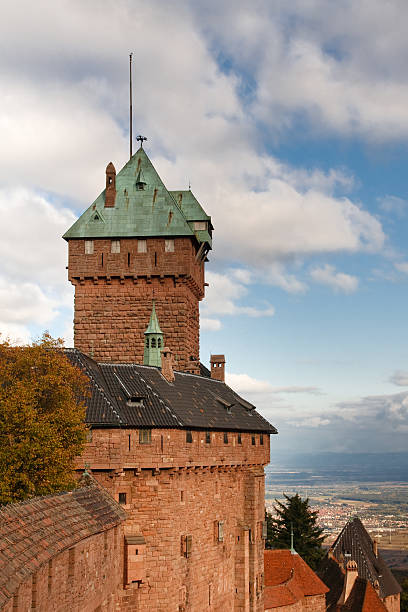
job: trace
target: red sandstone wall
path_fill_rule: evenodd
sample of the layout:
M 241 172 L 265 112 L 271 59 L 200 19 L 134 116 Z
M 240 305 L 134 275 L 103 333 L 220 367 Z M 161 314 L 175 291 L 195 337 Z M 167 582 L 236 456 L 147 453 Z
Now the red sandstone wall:
M 75 288 L 74 345 L 80 350 L 100 361 L 110 361 L 143 363 L 144 335 L 152 310 L 152 299 L 156 299 L 156 309 L 166 345 L 171 348 L 177 361 L 176 369 L 198 373 L 198 364 L 191 361 L 190 357 L 199 358 L 199 301 L 204 297 L 204 263 L 195 263 L 195 248 L 190 239 L 178 238 L 175 242 L 175 253 L 164 253 L 164 239 L 147 239 L 147 253 L 137 253 L 137 239 L 121 240 L 121 253 L 110 253 L 111 240 L 94 239 L 94 255 L 84 255 L 84 240 L 69 240 L 69 258 L 68 275 Z
M 397 595 L 392 595 L 384 599 L 383 602 L 389 612 L 400 612 L 400 594 L 395 594 Z
M 224 432 L 211 432 L 211 444 L 205 444 L 205 432 L 192 431 L 193 443 L 187 443 L 185 430 L 152 430 L 152 444 L 140 444 L 138 430 L 99 430 L 95 429 L 81 461 L 90 464 L 93 474 L 119 502 L 119 493 L 126 494 L 125 509 L 129 516 L 125 529 L 129 535 L 143 536 L 146 542 L 145 563 L 146 576 L 142 586 L 129 586 L 121 600 L 121 609 L 164 612 L 170 610 L 183 610 L 196 612 L 200 610 L 254 612 L 263 612 L 263 557 L 262 522 L 264 518 L 264 476 L 263 465 L 269 462 L 269 436 L 264 434 L 262 446 L 259 434 L 255 434 L 256 445 L 252 445 L 252 434 L 242 434 L 242 445 L 237 445 L 237 433 L 228 433 L 228 444 L 224 444 Z M 182 536 L 192 536 L 192 554 L 187 559 L 181 552 Z M 216 532 L 218 521 L 224 522 L 224 541 L 218 542 Z
M 167 469 L 188 466 L 198 466 L 247 464 L 266 465 L 270 459 L 270 436 L 263 433 L 263 445 L 260 444 L 260 434 L 241 433 L 242 445 L 238 444 L 238 433 L 228 432 L 228 444 L 224 444 L 224 432 L 211 432 L 211 444 L 205 443 L 205 431 L 192 431 L 193 443 L 186 443 L 186 430 L 171 430 L 151 429 L 151 444 L 139 444 L 139 430 L 129 429 L 93 429 L 91 433 L 92 440 L 87 443 L 84 453 L 77 461 L 77 469 L 85 468 L 85 463 L 89 464 L 92 470 L 109 469 L 113 470 L 124 469 L 148 469 L 154 468 Z M 251 444 L 254 435 L 255 445 Z
M 118 527 L 109 531 L 89 537 L 70 549 L 65 551 L 39 568 L 38 572 L 23 583 L 14 597 L 3 610 L 3 612 L 20 612 L 33 609 L 43 612 L 110 612 L 115 609 L 118 593 L 122 592 L 123 580 L 123 527 Z

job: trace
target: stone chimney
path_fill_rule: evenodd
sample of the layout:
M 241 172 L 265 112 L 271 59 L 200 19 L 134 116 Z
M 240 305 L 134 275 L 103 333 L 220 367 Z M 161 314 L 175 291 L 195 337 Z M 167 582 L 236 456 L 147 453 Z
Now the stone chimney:
M 378 558 L 378 545 L 377 540 L 374 539 L 373 542 L 373 552 L 376 558 Z
M 114 166 L 111 161 L 106 168 L 106 178 L 105 201 L 105 207 L 115 207 L 116 191 L 116 171 Z
M 358 576 L 358 572 L 357 563 L 352 560 L 347 562 L 343 588 L 342 593 L 338 601 L 338 605 L 342 605 L 346 603 L 349 596 L 356 580 Z
M 211 355 L 210 359 L 211 367 L 211 378 L 225 383 L 225 355 Z
M 169 382 L 173 382 L 175 379 L 173 368 L 173 354 L 171 350 L 167 347 L 162 350 L 161 357 L 161 364 L 162 362 L 161 372 L 165 379 Z

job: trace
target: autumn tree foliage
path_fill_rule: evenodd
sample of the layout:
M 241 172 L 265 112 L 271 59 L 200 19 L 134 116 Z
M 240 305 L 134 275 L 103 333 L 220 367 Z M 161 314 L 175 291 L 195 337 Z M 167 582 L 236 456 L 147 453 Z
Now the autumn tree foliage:
M 266 514 L 267 527 L 267 533 L 266 548 L 289 549 L 291 546 L 291 535 L 293 531 L 293 544 L 296 551 L 309 565 L 312 569 L 316 569 L 324 554 L 322 547 L 324 539 L 323 530 L 318 527 L 317 522 L 317 512 L 312 511 L 309 506 L 309 499 L 303 499 L 297 494 L 293 496 L 284 495 L 286 501 L 282 502 L 276 500 L 275 510 L 276 516 L 274 517 L 269 513 Z
M 54 339 L 47 333 L 38 341 L 26 346 L 13 346 L 7 341 L 0 342 L 0 504 L 19 501 L 35 495 L 43 495 L 62 490 L 74 487 L 74 458 L 81 453 L 86 439 L 85 411 L 84 400 L 87 393 L 87 379 L 81 371 L 70 363 L 63 351 L 63 341 Z

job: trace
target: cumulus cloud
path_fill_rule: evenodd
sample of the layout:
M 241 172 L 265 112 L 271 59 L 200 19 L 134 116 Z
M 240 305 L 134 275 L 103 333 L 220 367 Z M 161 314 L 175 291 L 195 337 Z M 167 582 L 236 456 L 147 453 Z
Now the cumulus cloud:
M 327 264 L 322 267 L 317 267 L 311 270 L 310 275 L 315 282 L 332 287 L 334 290 L 346 293 L 351 293 L 357 290 L 358 286 L 358 281 L 357 277 L 348 274 L 337 272 L 333 266 Z
M 389 378 L 390 382 L 396 385 L 401 386 L 408 386 L 408 372 L 404 371 L 397 371 Z
M 206 331 L 217 331 L 221 329 L 222 325 L 220 320 L 218 319 L 211 318 L 205 317 L 200 317 L 200 326 L 201 330 Z
M 261 393 L 284 394 L 302 394 L 321 395 L 322 393 L 320 389 L 314 386 L 289 386 L 275 387 L 270 382 L 254 378 L 246 374 L 236 374 L 226 372 L 226 382 L 239 393 L 252 393 L 257 394 Z
M 273 306 L 267 305 L 266 307 L 260 308 L 250 305 L 243 305 L 238 303 L 248 295 L 248 290 L 244 283 L 237 280 L 243 277 L 246 284 L 250 278 L 240 270 L 236 273 L 224 274 L 209 271 L 207 274 L 207 282 L 210 284 L 206 291 L 206 298 L 201 307 L 201 311 L 204 315 L 204 319 L 208 319 L 208 315 L 245 315 L 251 317 L 273 316 L 275 312 Z
M 397 196 L 389 195 L 384 196 L 378 199 L 380 209 L 388 213 L 395 213 L 399 217 L 405 216 L 407 209 L 408 201 Z

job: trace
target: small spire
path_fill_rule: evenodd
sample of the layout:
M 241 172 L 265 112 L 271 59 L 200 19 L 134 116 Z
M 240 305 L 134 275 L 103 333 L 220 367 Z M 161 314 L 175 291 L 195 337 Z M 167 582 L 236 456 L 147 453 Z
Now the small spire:
M 294 537 L 293 528 L 293 524 L 291 521 L 291 554 L 298 554 L 294 548 Z
M 152 300 L 152 310 L 148 326 L 144 333 L 145 337 L 144 358 L 143 364 L 152 366 L 161 367 L 161 352 L 163 348 L 163 336 L 156 313 L 155 306 L 155 300 Z

